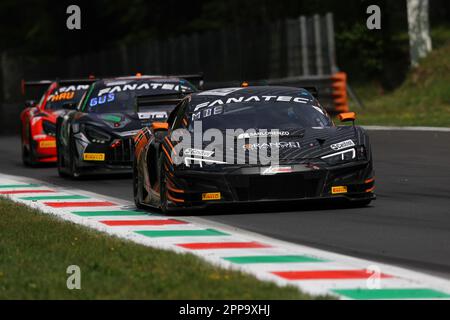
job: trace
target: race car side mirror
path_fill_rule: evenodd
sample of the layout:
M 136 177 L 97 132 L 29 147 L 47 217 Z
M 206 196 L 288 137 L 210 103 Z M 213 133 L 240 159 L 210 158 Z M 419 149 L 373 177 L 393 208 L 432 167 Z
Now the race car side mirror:
M 25 101 L 25 107 L 28 108 L 32 108 L 36 106 L 37 102 L 34 100 L 29 100 Z
M 352 121 L 353 123 L 356 119 L 356 115 L 355 112 L 348 112 L 346 113 L 342 113 L 338 116 L 340 121 L 343 122 L 347 122 Z
M 151 125 L 151 127 L 153 131 L 164 130 L 168 130 L 169 128 L 169 126 L 167 122 L 153 122 Z

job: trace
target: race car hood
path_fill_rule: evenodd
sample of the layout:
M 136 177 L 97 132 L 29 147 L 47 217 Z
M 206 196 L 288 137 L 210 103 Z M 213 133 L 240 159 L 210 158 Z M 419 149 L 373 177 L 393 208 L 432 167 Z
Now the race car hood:
M 259 164 L 260 160 L 257 153 L 270 155 L 278 153 L 279 163 L 292 163 L 301 162 L 305 160 L 319 160 L 323 157 L 353 147 L 368 145 L 367 136 L 362 128 L 350 126 L 342 126 L 340 127 L 318 128 L 286 129 L 279 129 L 280 133 L 275 136 L 271 136 L 258 134 L 245 134 L 235 137 L 235 152 L 234 157 L 235 163 L 247 163 Z M 197 156 L 214 159 L 223 158 L 218 161 L 229 162 L 222 155 L 203 153 L 197 152 Z M 218 144 L 216 150 L 223 149 L 223 154 L 227 155 L 226 143 Z M 203 150 L 211 150 L 210 142 L 203 142 Z M 192 157 L 192 151 L 188 156 Z
M 151 122 L 147 119 L 139 119 L 138 115 L 134 113 L 103 113 L 99 114 L 91 113 L 86 114 L 80 114 L 80 117 L 78 119 L 79 123 L 89 124 L 95 126 L 100 127 L 110 133 L 115 134 L 119 136 L 127 136 L 132 135 L 143 127 L 150 125 Z

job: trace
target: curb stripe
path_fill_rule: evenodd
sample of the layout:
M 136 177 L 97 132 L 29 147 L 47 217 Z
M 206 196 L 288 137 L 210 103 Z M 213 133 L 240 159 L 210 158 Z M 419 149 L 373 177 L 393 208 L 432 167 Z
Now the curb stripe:
M 0 185 L 0 188 L 24 188 L 35 187 L 39 187 L 42 185 L 38 184 L 15 184 L 11 185 Z
M 46 190 L 41 189 L 37 190 L 20 190 L 4 191 L 0 191 L 0 194 L 6 194 L 4 195 L 11 194 L 16 194 L 33 193 L 55 193 L 55 191 L 53 190 Z
M 318 271 L 284 271 L 278 272 L 276 271 L 271 273 L 288 280 L 310 280 L 341 279 L 368 279 L 372 274 L 366 270 L 320 270 Z M 392 276 L 381 273 L 379 278 L 392 278 Z
M 176 244 L 177 246 L 193 250 L 219 249 L 231 249 L 262 248 L 269 248 L 272 246 L 267 245 L 257 242 L 214 242 L 210 243 L 192 243 Z
M 109 226 L 154 226 L 171 225 L 188 224 L 187 222 L 173 219 L 167 219 L 163 220 L 107 220 L 99 221 L 102 223 Z
M 115 206 L 116 204 L 111 202 L 105 201 L 97 201 L 93 202 L 45 202 L 44 204 L 48 206 L 56 208 L 75 207 L 89 207 L 110 206 Z
M 274 255 L 272 256 L 247 256 L 229 257 L 225 257 L 222 259 L 238 264 L 248 264 L 269 263 L 297 263 L 320 262 L 327 262 L 329 261 L 302 255 L 280 255 L 278 256 Z
M 123 210 L 119 211 L 74 211 L 70 213 L 83 217 L 88 217 L 107 216 L 149 216 L 150 214 L 151 213 L 137 211 L 127 210 Z
M 332 290 L 334 293 L 339 294 L 352 299 L 362 300 L 379 299 L 431 299 L 446 298 L 450 298 L 450 295 L 442 292 L 430 289 L 405 289 L 401 288 L 399 289 L 350 289 Z
M 176 237 L 199 236 L 229 236 L 229 234 L 213 229 L 205 229 L 203 230 L 168 230 L 146 231 L 136 231 L 136 233 L 149 237 Z
M 80 195 L 61 195 L 59 196 L 46 196 L 26 197 L 19 198 L 22 200 L 36 201 L 43 200 L 66 200 L 85 199 L 89 199 L 89 197 Z
M 365 268 L 374 262 L 335 254 L 299 245 L 289 244 L 231 227 L 223 228 L 214 223 L 206 222 L 193 217 L 176 218 L 159 213 L 135 209 L 133 203 L 90 193 L 49 186 L 43 183 L 5 178 L 4 184 L 0 186 L 0 198 L 5 197 L 47 213 L 58 215 L 60 218 L 83 225 L 151 247 L 168 249 L 180 253 L 182 248 L 217 265 L 250 273 L 269 281 L 284 285 L 289 284 L 299 288 L 310 294 L 328 294 L 350 299 L 450 299 L 450 281 L 420 273 L 383 264 L 383 272 L 379 277 L 385 279 L 378 289 L 369 290 L 363 282 L 374 274 Z M 58 192 L 53 194 L 44 194 L 44 192 Z M 0 178 L 10 177 L 0 174 Z M 13 193 L 4 197 L 3 193 Z M 25 196 L 20 193 L 30 193 Z M 29 192 L 43 193 L 34 194 Z M 40 186 L 35 188 L 29 186 Z

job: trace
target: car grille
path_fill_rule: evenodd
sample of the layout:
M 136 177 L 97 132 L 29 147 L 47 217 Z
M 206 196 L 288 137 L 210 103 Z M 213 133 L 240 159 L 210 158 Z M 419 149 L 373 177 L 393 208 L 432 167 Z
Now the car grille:
M 239 201 L 275 200 L 301 199 L 306 198 L 315 197 L 319 195 L 321 191 L 319 189 L 322 179 L 318 178 L 306 178 L 300 174 L 293 174 L 289 175 L 284 175 L 262 176 L 257 175 L 253 176 L 233 176 L 228 178 L 231 187 L 234 191 L 235 195 Z
M 134 143 L 132 138 L 121 139 L 122 143 L 118 146 L 110 150 L 107 158 L 108 163 L 114 165 L 132 165 L 134 154 Z

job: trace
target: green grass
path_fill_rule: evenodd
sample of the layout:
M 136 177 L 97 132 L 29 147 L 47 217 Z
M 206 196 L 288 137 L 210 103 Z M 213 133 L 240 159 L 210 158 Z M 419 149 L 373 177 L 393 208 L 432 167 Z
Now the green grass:
M 435 126 L 450 127 L 450 43 L 443 44 L 443 39 L 446 34 L 444 30 L 436 30 L 439 36 L 435 36 L 442 41 L 442 47 L 435 50 L 427 57 L 421 61 L 420 66 L 412 70 L 401 87 L 391 93 L 384 93 L 380 87 L 373 83 L 354 86 L 355 91 L 365 104 L 365 109 L 357 108 L 353 103 L 350 108 L 358 113 L 358 124 L 375 125 L 425 126 Z
M 100 233 L 75 224 L 63 221 L 11 201 L 0 199 L 0 299 L 311 299 L 311 297 L 301 293 L 295 287 L 279 287 L 272 283 L 259 281 L 252 276 L 238 272 L 214 267 L 191 254 L 177 254 L 172 252 L 154 249 Z M 81 290 L 68 290 L 66 286 L 67 277 L 66 268 L 70 265 L 78 265 L 81 269 Z

